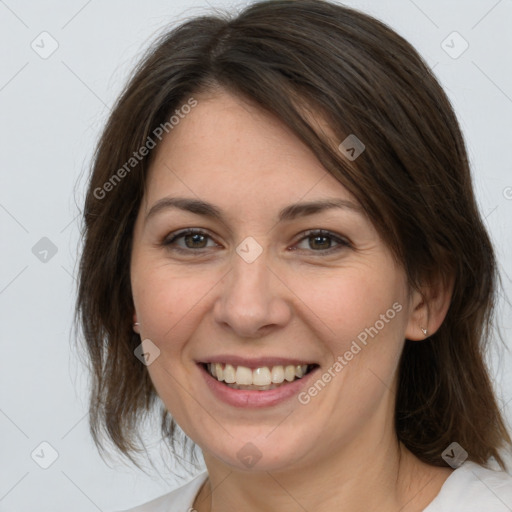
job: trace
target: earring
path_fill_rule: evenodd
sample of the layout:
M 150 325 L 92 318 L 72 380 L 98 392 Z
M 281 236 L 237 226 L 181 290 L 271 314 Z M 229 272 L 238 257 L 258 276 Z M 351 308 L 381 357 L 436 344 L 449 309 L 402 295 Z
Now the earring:
M 428 332 L 429 331 L 425 328 L 421 328 L 422 331 L 425 336 L 427 336 Z
M 135 326 L 139 326 L 140 325 L 139 322 L 134 322 L 133 324 L 134 328 Z
M 138 332 L 139 322 L 134 322 L 133 325 L 133 331 L 138 334 L 139 334 Z

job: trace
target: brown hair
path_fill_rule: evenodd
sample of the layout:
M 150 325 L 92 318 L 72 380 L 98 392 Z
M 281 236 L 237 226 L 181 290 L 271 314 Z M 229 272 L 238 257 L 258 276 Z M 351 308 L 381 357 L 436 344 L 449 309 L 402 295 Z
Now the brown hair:
M 328 171 L 356 197 L 405 272 L 412 290 L 430 282 L 454 280 L 454 289 L 448 313 L 439 329 L 424 342 L 406 341 L 399 368 L 395 421 L 397 438 L 419 458 L 430 465 L 447 466 L 440 454 L 455 440 L 468 452 L 468 459 L 485 466 L 492 456 L 506 469 L 498 450 L 511 439 L 496 402 L 484 357 L 491 330 L 498 276 L 494 252 L 475 201 L 465 144 L 453 110 L 437 80 L 413 47 L 385 24 L 356 10 L 321 0 L 271 0 L 252 4 L 234 17 L 219 14 L 194 18 L 165 33 L 145 55 L 114 107 L 97 147 L 85 203 L 83 241 L 75 319 L 82 329 L 91 366 L 90 429 L 97 446 L 101 448 L 104 433 L 127 458 L 138 450 L 137 431 L 143 416 L 150 413 L 158 400 L 145 366 L 133 354 L 141 339 L 132 330 L 133 305 L 129 269 L 133 226 L 144 192 L 146 174 L 156 151 L 151 151 L 128 169 L 126 163 L 190 96 L 219 86 L 249 100 L 280 118 L 315 154 Z M 352 163 L 336 146 L 352 133 L 366 145 L 366 150 Z M 161 431 L 174 448 L 176 425 L 167 411 L 162 410 Z M 323 118 L 332 132 L 327 136 L 314 121 Z M 122 180 L 111 181 L 124 168 Z

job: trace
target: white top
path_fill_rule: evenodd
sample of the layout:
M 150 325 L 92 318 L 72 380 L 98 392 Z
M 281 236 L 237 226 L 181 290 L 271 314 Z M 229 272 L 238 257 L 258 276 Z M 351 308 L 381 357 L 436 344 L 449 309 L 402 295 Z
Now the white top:
M 444 483 L 436 498 L 422 512 L 512 512 L 512 476 L 505 472 L 487 469 L 471 461 L 467 461 L 453 471 Z M 122 512 L 191 512 L 196 497 L 201 487 L 208 477 L 208 472 L 204 471 L 179 488 L 167 494 L 134 508 Z

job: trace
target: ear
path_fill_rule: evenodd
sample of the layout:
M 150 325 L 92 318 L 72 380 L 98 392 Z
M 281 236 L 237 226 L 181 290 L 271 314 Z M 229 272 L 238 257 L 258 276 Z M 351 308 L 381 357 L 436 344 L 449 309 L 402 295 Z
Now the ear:
M 441 277 L 434 280 L 430 285 L 419 290 L 414 290 L 411 295 L 410 302 L 410 314 L 409 319 L 405 333 L 405 338 L 411 340 L 423 340 L 433 334 L 438 330 L 445 318 L 449 308 L 453 291 L 454 283 L 454 278 L 452 275 L 448 280 Z M 422 332 L 424 328 L 428 331 L 426 333 Z

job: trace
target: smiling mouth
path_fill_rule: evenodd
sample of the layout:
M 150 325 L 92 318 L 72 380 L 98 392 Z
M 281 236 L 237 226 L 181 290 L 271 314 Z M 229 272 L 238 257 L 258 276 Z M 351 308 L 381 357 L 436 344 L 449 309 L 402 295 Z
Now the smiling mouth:
M 233 389 L 246 390 L 257 390 L 264 391 L 274 389 L 300 379 L 318 367 L 318 364 L 296 365 L 276 365 L 271 367 L 265 366 L 253 369 L 243 366 L 235 366 L 230 364 L 218 363 L 201 363 L 202 367 L 215 379 L 220 382 Z

